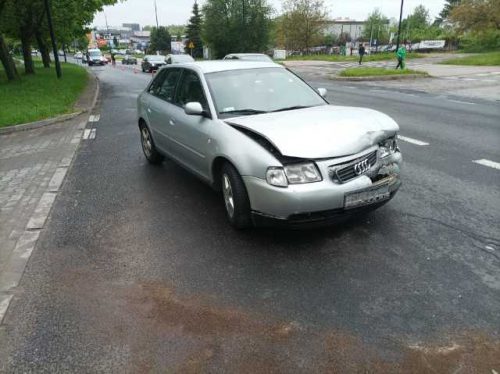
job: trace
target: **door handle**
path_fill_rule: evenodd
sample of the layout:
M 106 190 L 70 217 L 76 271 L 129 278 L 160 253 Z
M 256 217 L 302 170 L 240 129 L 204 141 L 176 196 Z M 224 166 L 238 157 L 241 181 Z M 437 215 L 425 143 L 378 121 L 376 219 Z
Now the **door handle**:
M 175 126 L 175 121 L 171 119 L 170 118 L 169 123 L 171 126 Z

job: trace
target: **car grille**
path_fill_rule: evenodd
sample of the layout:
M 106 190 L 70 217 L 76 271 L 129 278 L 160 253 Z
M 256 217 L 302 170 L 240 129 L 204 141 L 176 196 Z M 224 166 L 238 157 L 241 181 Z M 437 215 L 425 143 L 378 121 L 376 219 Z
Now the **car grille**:
M 376 164 L 377 160 L 377 149 L 369 154 L 355 159 L 341 164 L 335 165 L 330 166 L 330 174 L 333 179 L 341 183 L 344 183 L 367 172 L 368 170 Z M 368 160 L 368 166 L 366 170 L 361 173 L 357 173 L 355 169 L 355 165 L 365 160 Z

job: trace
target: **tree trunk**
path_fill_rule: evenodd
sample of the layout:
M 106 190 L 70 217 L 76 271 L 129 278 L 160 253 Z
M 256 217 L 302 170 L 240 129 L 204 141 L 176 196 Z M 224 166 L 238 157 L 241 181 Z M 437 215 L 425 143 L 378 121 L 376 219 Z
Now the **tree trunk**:
M 14 80 L 18 78 L 18 73 L 14 62 L 12 58 L 9 54 L 5 41 L 2 34 L 0 34 L 0 61 L 1 61 L 5 71 L 8 80 L 10 81 Z
M 32 51 L 31 49 L 30 36 L 25 30 L 21 28 L 20 32 L 24 63 L 25 70 L 25 74 L 35 74 L 34 66 L 32 57 L 31 53 Z
M 50 68 L 50 57 L 49 50 L 45 41 L 40 33 L 41 32 L 37 32 L 36 31 L 35 36 L 41 55 L 44 68 Z

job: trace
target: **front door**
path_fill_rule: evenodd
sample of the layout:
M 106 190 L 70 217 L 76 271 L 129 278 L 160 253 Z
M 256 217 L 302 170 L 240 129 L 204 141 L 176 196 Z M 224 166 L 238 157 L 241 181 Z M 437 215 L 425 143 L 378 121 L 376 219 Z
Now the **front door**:
M 206 157 L 206 153 L 208 145 L 210 125 L 212 120 L 208 118 L 210 111 L 206 97 L 200 78 L 196 72 L 188 69 L 184 69 L 177 91 L 174 102 L 175 108 L 172 112 L 172 121 L 174 122 L 171 128 L 172 139 L 172 148 L 175 149 L 176 158 L 190 169 L 204 178 L 208 178 L 209 172 L 209 166 Z M 187 115 L 184 110 L 184 105 L 189 102 L 199 102 L 202 106 L 206 113 L 205 115 Z
M 155 143 L 164 153 L 171 154 L 172 150 L 170 138 L 170 134 L 172 123 L 172 111 L 177 107 L 173 104 L 176 89 L 181 73 L 181 69 L 164 69 L 159 72 L 157 77 L 151 86 L 149 92 L 153 97 L 149 99 L 150 104 L 148 109 L 148 113 Z

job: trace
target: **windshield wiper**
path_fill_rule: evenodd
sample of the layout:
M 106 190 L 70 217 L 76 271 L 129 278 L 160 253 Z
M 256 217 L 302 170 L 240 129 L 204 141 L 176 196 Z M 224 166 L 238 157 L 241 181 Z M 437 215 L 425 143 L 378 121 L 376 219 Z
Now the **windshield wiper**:
M 278 112 L 291 110 L 300 109 L 309 108 L 312 106 L 295 105 L 297 106 L 293 106 L 282 108 L 276 110 L 270 111 L 273 112 Z
M 247 115 L 256 114 L 260 114 L 267 113 L 267 111 L 260 110 L 249 108 L 245 109 L 239 109 L 224 111 L 218 113 L 221 114 L 244 114 L 242 115 L 249 114 Z

